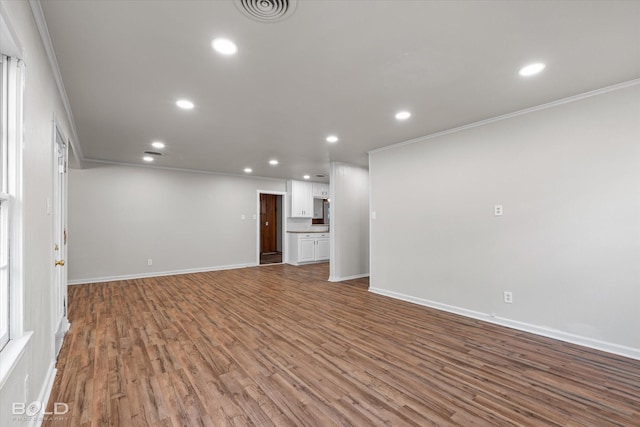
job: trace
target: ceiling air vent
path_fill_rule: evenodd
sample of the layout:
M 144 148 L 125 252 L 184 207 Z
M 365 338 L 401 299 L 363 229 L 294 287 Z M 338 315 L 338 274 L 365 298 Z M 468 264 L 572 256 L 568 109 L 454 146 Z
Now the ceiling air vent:
M 279 21 L 288 17 L 294 12 L 296 6 L 297 0 L 235 0 L 235 3 L 239 10 L 252 19 L 262 22 L 272 22 Z

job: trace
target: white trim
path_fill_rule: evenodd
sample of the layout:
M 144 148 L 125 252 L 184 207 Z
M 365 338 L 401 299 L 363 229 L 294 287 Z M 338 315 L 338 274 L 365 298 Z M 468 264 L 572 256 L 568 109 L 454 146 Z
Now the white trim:
M 260 226 L 261 222 L 260 217 L 260 195 L 265 194 L 278 195 L 282 196 L 282 207 L 279 220 L 282 225 L 281 231 L 282 251 L 282 263 L 285 263 L 287 251 L 288 251 L 288 243 L 286 225 L 287 225 L 286 218 L 287 194 L 286 192 L 266 190 L 257 190 L 256 228 L 257 230 L 256 253 L 256 265 L 260 266 L 261 227 Z
M 187 269 L 158 272 L 134 274 L 127 275 L 111 276 L 69 280 L 67 285 L 75 285 L 97 283 L 127 280 L 145 278 L 169 276 L 176 275 L 197 273 L 214 271 L 246 268 L 258 266 L 254 263 L 248 263 L 246 264 L 237 264 L 229 265 Z
M 372 154 L 409 145 L 454 133 L 486 125 L 492 123 L 538 111 L 581 100 L 587 98 L 622 89 L 640 84 L 640 79 L 635 79 L 629 81 L 576 95 L 536 106 L 513 112 L 461 126 L 409 140 L 368 151 L 369 154 Z
M 373 207 L 372 188 L 372 184 L 371 162 L 371 155 L 369 152 L 367 155 L 367 159 L 369 167 L 368 186 L 368 216 L 367 220 L 368 222 L 369 244 L 369 277 L 373 276 L 375 266 L 373 262 L 373 248 L 375 247 L 373 243 L 373 225 L 372 212 L 374 212 Z M 371 287 L 371 281 L 370 284 Z
M 57 61 L 53 44 L 48 29 L 41 5 L 40 0 L 29 0 L 29 3 L 50 64 L 54 78 L 68 118 L 71 131 L 73 138 L 70 142 L 73 153 L 79 168 L 82 168 L 84 159 L 78 136 L 72 111 Z
M 328 281 L 333 282 L 338 282 L 356 279 L 367 277 L 371 276 L 370 275 L 369 273 L 363 273 L 365 274 L 361 274 L 343 277 L 329 277 Z
M 330 259 L 322 259 L 320 260 L 306 261 L 300 262 L 296 262 L 292 261 L 288 262 L 288 264 L 296 266 L 302 266 L 314 264 L 326 263 L 330 263 Z M 270 264 L 265 264 L 268 265 Z
M 19 338 L 11 339 L 2 350 L 0 353 L 0 390 L 2 389 L 6 381 L 20 361 L 34 332 L 30 331 L 25 333 Z
M 67 207 L 66 192 L 66 169 L 68 144 L 67 139 L 55 118 L 52 122 L 51 148 L 52 158 L 52 189 L 53 199 L 51 241 L 59 247 L 57 252 L 51 247 L 51 257 L 50 261 L 51 281 L 53 285 L 53 297 L 51 301 L 52 351 L 56 359 L 61 348 L 64 337 L 70 326 L 67 317 L 67 298 L 66 269 L 64 265 L 59 267 L 54 265 L 59 259 L 64 261 L 67 257 L 66 245 L 63 237 L 64 231 L 67 227 L 66 214 Z M 58 153 L 58 149 L 62 150 L 62 158 Z M 59 170 L 62 165 L 63 171 Z
M 179 172 L 193 173 L 211 175 L 235 177 L 249 179 L 255 179 L 273 181 L 282 182 L 286 183 L 286 179 L 259 176 L 236 173 L 228 173 L 209 171 L 197 169 L 192 169 L 146 164 L 140 164 L 127 162 L 123 162 L 85 158 L 84 160 L 85 168 L 87 163 L 105 164 L 109 165 L 144 168 L 165 170 Z
M 329 270 L 329 281 L 333 281 L 332 279 L 335 275 L 335 273 L 338 268 L 341 261 L 336 255 L 336 235 L 335 233 L 336 205 L 339 211 L 339 202 L 336 204 L 335 190 L 336 178 L 336 167 L 339 162 L 333 161 L 330 162 L 329 181 L 330 212 L 329 230 L 333 230 L 330 233 Z
M 542 326 L 535 325 L 506 318 L 499 317 L 489 314 L 466 309 L 399 293 L 379 288 L 369 288 L 370 292 L 377 294 L 412 303 L 436 309 L 460 315 L 522 331 L 582 346 L 615 354 L 638 360 L 640 360 L 640 349 L 621 345 L 578 335 Z
M 9 341 L 1 351 L 0 364 L 5 369 L 8 375 L 18 362 L 31 335 L 25 334 L 24 327 L 24 240 L 23 175 L 23 133 L 24 127 L 23 118 L 24 64 L 23 60 L 17 60 L 15 66 L 7 67 L 7 77 L 9 81 L 6 94 L 8 98 L 8 119 L 6 129 L 8 133 L 7 160 L 7 191 L 9 195 L 10 214 L 9 255 L 9 270 L 10 274 L 9 283 L 10 290 L 9 307 Z M 3 382 L 7 379 L 0 374 L 0 381 Z
M 54 357 L 56 361 L 61 350 L 64 339 L 66 334 L 70 328 L 70 323 L 65 315 L 64 317 L 60 319 L 59 325 L 55 332 L 54 337 Z
M 53 387 L 57 370 L 55 367 L 55 362 L 52 362 L 50 365 L 42 387 L 35 401 L 42 403 L 44 409 L 46 406 L 50 397 Z M 41 426 L 44 420 L 45 416 L 40 412 L 33 416 L 29 422 L 28 427 L 34 427 Z
M 16 114 L 15 121 L 9 129 L 14 128 L 15 135 L 13 138 L 14 144 L 9 143 L 8 157 L 13 160 L 9 163 L 9 192 L 11 196 L 11 206 L 10 265 L 11 276 L 10 285 L 11 300 L 10 313 L 10 339 L 22 337 L 24 332 L 24 261 L 25 257 L 24 246 L 25 237 L 24 216 L 24 163 L 23 159 L 24 141 L 24 123 L 23 112 L 25 71 L 23 61 L 19 61 L 16 70 L 16 75 L 18 91 L 16 102 Z

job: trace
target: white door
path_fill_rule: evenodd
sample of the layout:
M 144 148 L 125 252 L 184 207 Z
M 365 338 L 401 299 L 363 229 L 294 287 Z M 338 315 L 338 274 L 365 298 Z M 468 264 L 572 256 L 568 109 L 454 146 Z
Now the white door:
M 316 260 L 328 260 L 330 256 L 330 239 L 327 238 L 317 239 L 316 250 Z
M 315 253 L 315 240 L 312 238 L 307 239 L 301 238 L 299 240 L 299 247 L 298 262 L 305 262 L 314 261 Z
M 67 270 L 66 266 L 67 252 L 66 210 L 67 174 L 67 157 L 68 151 L 65 139 L 58 127 L 54 125 L 53 168 L 53 181 L 54 185 L 53 192 L 53 232 L 54 236 L 53 257 L 54 261 L 53 278 L 53 332 L 55 336 L 55 350 L 56 357 L 61 347 L 63 338 L 69 327 L 67 316 Z

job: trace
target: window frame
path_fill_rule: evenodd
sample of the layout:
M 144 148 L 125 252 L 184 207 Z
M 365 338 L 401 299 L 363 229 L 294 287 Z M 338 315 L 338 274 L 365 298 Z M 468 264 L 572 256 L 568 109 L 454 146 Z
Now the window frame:
M 4 244 L 7 257 L 8 291 L 8 298 L 5 302 L 8 308 L 8 334 L 6 341 L 0 349 L 0 389 L 20 360 L 33 333 L 24 331 L 24 224 L 23 191 L 23 105 L 25 66 L 20 57 L 5 55 L 3 53 L 2 64 L 3 70 L 2 79 L 6 84 L 2 91 L 3 105 L 1 118 L 2 122 L 3 141 L 0 147 L 3 151 L 2 160 L 4 166 L 1 173 L 3 177 L 0 186 L 0 202 L 2 206 L 2 215 L 1 224 L 4 228 L 0 239 Z M 0 13 L 1 25 L 7 25 Z
M 0 305 L 0 352 L 8 343 L 11 336 L 11 292 L 9 256 L 10 252 L 9 226 L 11 210 L 9 195 L 0 191 Z
M 9 218 L 11 213 L 10 198 L 7 192 L 8 161 L 7 157 L 9 132 L 8 127 L 8 109 L 9 105 L 8 98 L 8 73 L 9 65 L 5 55 L 0 55 L 0 62 L 0 174 L 0 352 L 9 341 L 11 324 L 10 317 L 10 301 L 9 262 L 9 247 L 10 243 L 9 236 Z

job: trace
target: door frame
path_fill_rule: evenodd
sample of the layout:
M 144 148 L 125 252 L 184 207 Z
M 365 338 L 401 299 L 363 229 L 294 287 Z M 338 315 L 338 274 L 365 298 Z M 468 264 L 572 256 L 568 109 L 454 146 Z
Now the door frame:
M 67 265 L 56 266 L 55 262 L 62 260 L 67 261 L 67 186 L 68 152 L 69 142 L 55 119 L 53 123 L 52 148 L 52 199 L 49 205 L 52 218 L 52 285 L 52 327 L 54 354 L 56 358 L 61 348 L 63 339 L 70 326 L 67 314 L 68 309 L 67 290 Z M 62 151 L 61 157 L 58 153 L 58 145 Z
M 256 266 L 260 266 L 261 225 L 260 218 L 261 205 L 260 204 L 260 195 L 263 194 L 278 195 L 282 196 L 282 208 L 278 220 L 282 223 L 281 231 L 282 235 L 280 236 L 282 241 L 282 263 L 286 263 L 286 255 L 288 252 L 288 241 L 286 238 L 286 233 L 287 201 L 287 192 L 264 190 L 257 190 L 256 201 L 256 213 L 255 217 L 256 221 Z M 267 265 L 274 265 L 272 264 L 264 264 Z

